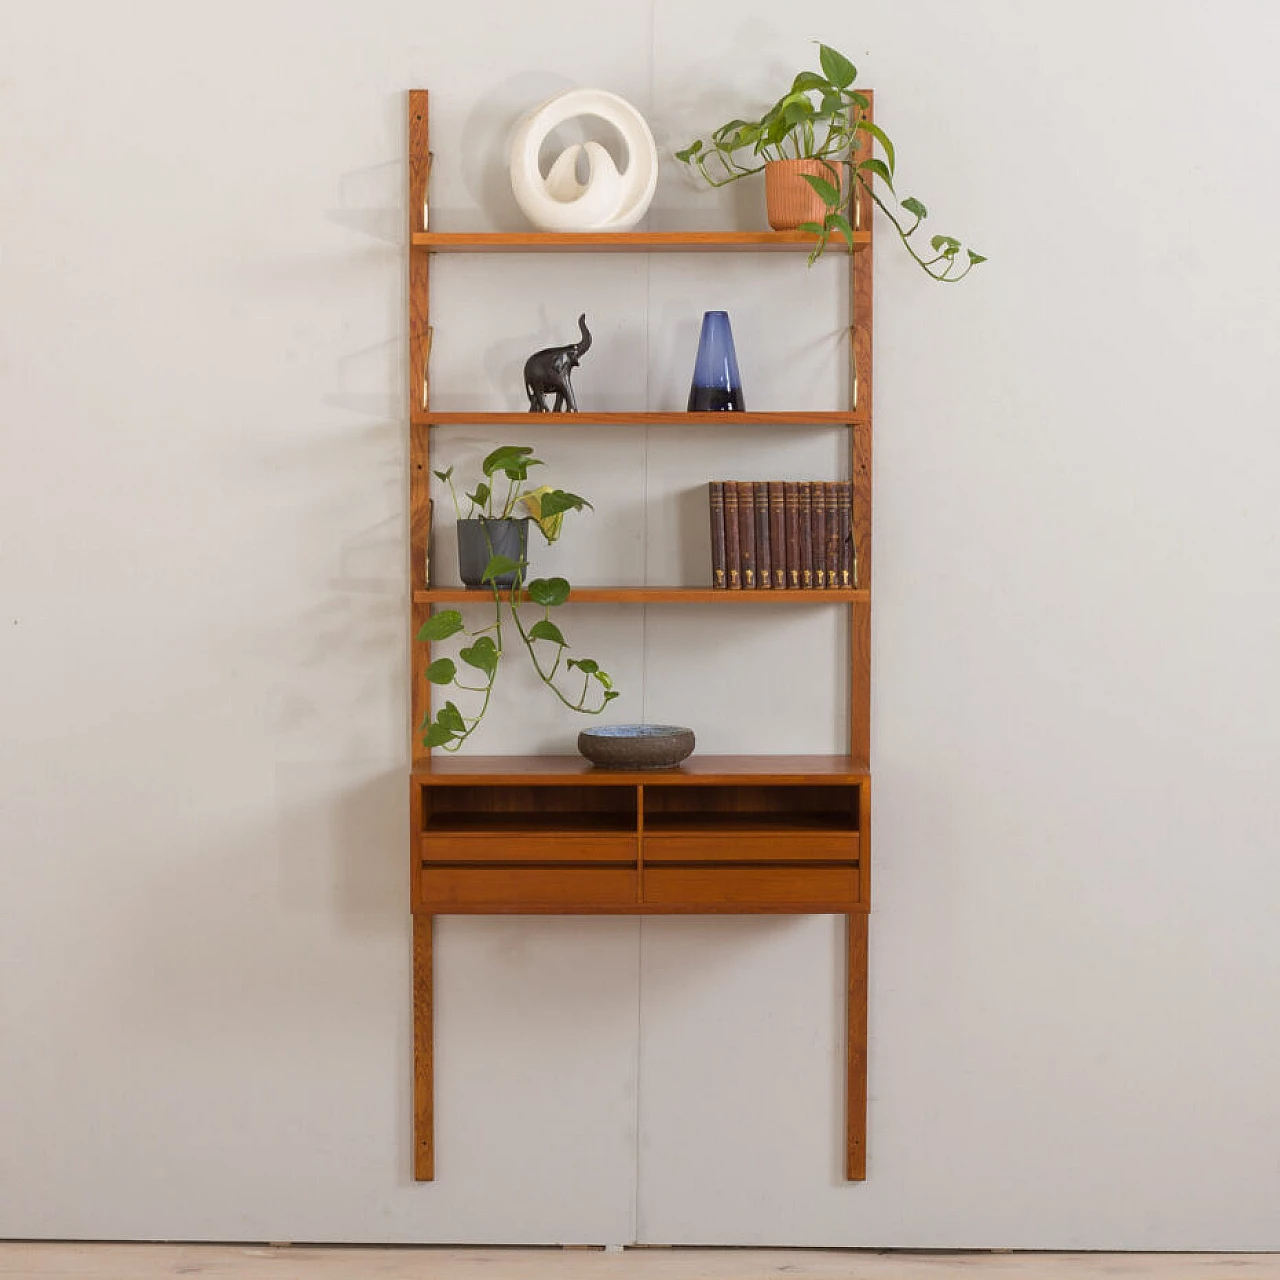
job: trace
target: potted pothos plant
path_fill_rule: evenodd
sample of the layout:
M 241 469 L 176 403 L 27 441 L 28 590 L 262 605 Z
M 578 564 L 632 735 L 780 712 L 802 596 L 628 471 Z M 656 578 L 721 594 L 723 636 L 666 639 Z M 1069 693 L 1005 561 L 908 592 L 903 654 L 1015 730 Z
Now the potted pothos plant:
M 456 752 L 479 725 L 489 707 L 505 644 L 513 631 L 525 648 L 539 678 L 564 705 L 577 712 L 595 716 L 619 696 L 609 676 L 592 657 L 569 657 L 569 643 L 550 613 L 571 598 L 571 584 L 562 577 L 527 579 L 527 525 L 534 523 L 549 545 L 559 537 L 565 513 L 593 508 L 584 497 L 548 486 L 526 487 L 530 469 L 544 465 L 528 446 L 503 446 L 490 453 L 481 464 L 482 478 L 466 497 L 470 507 L 465 518 L 453 479 L 453 467 L 433 473 L 449 487 L 458 520 L 460 568 L 464 558 L 482 563 L 474 584 L 486 589 L 493 602 L 493 622 L 473 630 L 466 627 L 459 609 L 437 610 L 418 631 L 417 640 L 434 644 L 457 639 L 457 657 L 437 656 L 424 673 L 432 685 L 460 690 L 479 698 L 478 710 L 468 716 L 450 699 L 420 725 L 424 746 Z
M 676 153 L 676 158 L 690 167 L 711 186 L 718 187 L 764 171 L 770 223 L 776 230 L 804 230 L 816 237 L 809 264 L 821 256 L 833 235 L 840 235 L 853 249 L 855 235 L 848 211 L 857 191 L 864 190 L 890 221 L 910 256 L 936 281 L 957 282 L 986 257 L 968 248 L 951 235 L 932 235 L 927 248 L 914 238 L 928 215 L 927 207 L 913 195 L 899 199 L 895 188 L 896 148 L 885 131 L 867 117 L 871 100 L 853 87 L 858 72 L 852 62 L 836 49 L 819 44 L 820 71 L 801 71 L 787 91 L 756 120 L 734 119 Z M 892 198 L 892 204 L 881 197 L 872 180 L 877 178 Z M 870 154 L 859 156 L 864 139 L 870 139 Z

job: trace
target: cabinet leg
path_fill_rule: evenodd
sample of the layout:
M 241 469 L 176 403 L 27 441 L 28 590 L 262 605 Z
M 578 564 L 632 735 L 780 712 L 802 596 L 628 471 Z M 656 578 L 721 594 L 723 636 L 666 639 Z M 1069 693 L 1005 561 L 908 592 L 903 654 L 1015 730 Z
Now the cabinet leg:
M 852 1181 L 866 1180 L 868 944 L 868 913 L 858 913 L 847 916 L 848 930 L 846 1112 L 846 1179 Z
M 433 1066 L 433 990 L 432 967 L 433 916 L 416 913 L 413 917 L 413 1021 L 414 1055 L 413 1104 L 414 1180 L 419 1181 L 434 1181 Z

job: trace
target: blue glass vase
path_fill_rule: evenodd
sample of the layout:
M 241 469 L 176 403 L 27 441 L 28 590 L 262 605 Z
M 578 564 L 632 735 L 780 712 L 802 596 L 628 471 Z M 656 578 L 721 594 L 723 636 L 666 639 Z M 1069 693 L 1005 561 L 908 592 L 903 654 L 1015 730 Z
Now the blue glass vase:
M 688 403 L 688 412 L 721 411 L 744 411 L 745 406 L 735 349 L 728 314 L 722 311 L 704 312 L 700 339 Z

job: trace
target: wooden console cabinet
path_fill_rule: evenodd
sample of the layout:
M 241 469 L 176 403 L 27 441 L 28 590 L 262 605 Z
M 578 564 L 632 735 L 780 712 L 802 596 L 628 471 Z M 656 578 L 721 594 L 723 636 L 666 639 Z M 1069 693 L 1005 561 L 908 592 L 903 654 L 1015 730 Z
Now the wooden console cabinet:
M 413 638 L 436 605 L 476 599 L 476 592 L 421 583 L 429 533 L 431 430 L 476 423 L 533 430 L 552 424 L 590 429 L 705 424 L 729 430 L 751 425 L 824 426 L 848 431 L 859 580 L 855 588 L 823 591 L 717 590 L 707 587 L 575 587 L 567 606 L 628 603 L 677 608 L 683 603 L 713 604 L 732 610 L 735 624 L 750 626 L 755 608 L 838 607 L 849 611 L 849 752 L 838 756 L 694 756 L 676 769 L 628 774 L 597 769 L 578 756 L 453 756 L 423 748 L 419 728 L 430 712 L 429 646 L 412 638 L 411 898 L 414 958 L 414 1177 L 433 1179 L 432 920 L 437 914 L 842 914 L 848 921 L 846 1178 L 866 1178 L 867 923 L 870 906 L 870 796 L 869 751 L 871 523 L 871 207 L 864 195 L 855 206 L 855 252 L 849 255 L 851 382 L 848 410 L 812 413 L 443 413 L 430 410 L 429 270 L 432 253 L 691 252 L 808 252 L 812 240 L 803 234 L 766 232 L 488 233 L 431 233 L 423 226 L 429 169 L 427 92 L 409 92 L 409 197 L 410 559 Z

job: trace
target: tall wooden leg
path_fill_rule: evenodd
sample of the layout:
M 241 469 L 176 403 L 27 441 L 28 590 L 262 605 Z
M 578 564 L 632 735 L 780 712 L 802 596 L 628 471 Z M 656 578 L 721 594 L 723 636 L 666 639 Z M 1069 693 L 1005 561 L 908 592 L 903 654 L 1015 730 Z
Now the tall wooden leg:
M 846 1112 L 846 1178 L 851 1181 L 866 1180 L 867 1061 L 868 933 L 868 914 L 858 913 L 848 915 L 847 1045 Z
M 418 1181 L 434 1180 L 433 1071 L 433 1005 L 432 970 L 433 916 L 426 914 L 415 914 L 413 918 L 413 998 L 414 1066 L 413 1100 L 414 1104 L 414 1178 Z

